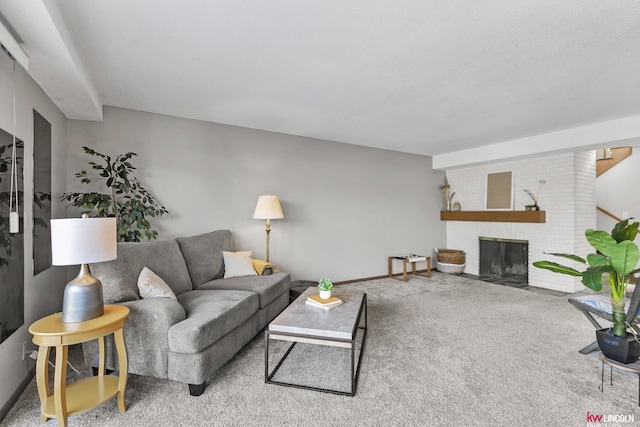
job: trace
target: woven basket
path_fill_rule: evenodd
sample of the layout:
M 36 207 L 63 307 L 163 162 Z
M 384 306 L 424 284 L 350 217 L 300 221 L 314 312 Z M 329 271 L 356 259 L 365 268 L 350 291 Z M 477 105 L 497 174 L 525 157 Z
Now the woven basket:
M 461 274 L 464 272 L 465 264 L 452 264 L 437 262 L 436 265 L 439 272 L 450 274 Z
M 465 255 L 464 251 L 460 250 L 444 249 L 438 249 L 437 256 L 437 261 L 441 263 L 450 264 L 465 264 Z

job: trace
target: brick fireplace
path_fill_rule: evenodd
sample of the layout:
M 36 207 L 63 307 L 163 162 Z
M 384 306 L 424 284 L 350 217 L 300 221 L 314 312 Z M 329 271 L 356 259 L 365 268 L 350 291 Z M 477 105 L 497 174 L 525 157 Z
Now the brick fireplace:
M 484 211 L 485 186 L 487 173 L 509 170 L 513 171 L 514 183 L 514 210 L 524 210 L 524 206 L 531 203 L 525 189 L 537 192 L 540 180 L 546 181 L 538 193 L 539 205 L 546 213 L 545 223 L 473 221 L 446 221 L 447 248 L 464 250 L 466 254 L 466 264 L 465 273 L 480 275 L 479 237 L 524 241 L 528 241 L 528 285 L 568 292 L 573 292 L 583 288 L 579 279 L 557 274 L 531 266 L 534 261 L 549 258 L 543 252 L 564 252 L 586 255 L 591 250 L 584 236 L 584 229 L 596 227 L 595 190 L 595 151 L 583 153 L 570 153 L 448 170 L 447 177 L 452 190 L 456 192 L 455 201 L 459 201 L 463 211 Z

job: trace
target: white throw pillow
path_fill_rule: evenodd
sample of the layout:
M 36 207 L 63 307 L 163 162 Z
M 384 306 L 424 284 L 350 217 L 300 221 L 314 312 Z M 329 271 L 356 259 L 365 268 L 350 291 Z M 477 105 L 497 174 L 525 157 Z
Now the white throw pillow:
M 253 266 L 252 257 L 252 251 L 241 251 L 235 252 L 223 251 L 224 266 L 225 268 L 224 278 L 239 277 L 243 276 L 258 275 Z
M 148 298 L 157 297 L 166 298 L 177 299 L 174 293 L 165 281 L 147 267 L 144 267 L 138 278 L 137 284 L 141 298 Z

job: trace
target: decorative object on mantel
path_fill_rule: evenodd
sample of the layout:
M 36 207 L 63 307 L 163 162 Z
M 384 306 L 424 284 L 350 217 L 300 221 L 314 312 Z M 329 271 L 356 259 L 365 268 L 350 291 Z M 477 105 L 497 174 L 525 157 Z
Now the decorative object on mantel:
M 513 193 L 514 187 L 513 182 L 513 171 L 504 171 L 502 172 L 487 173 L 486 187 L 485 208 L 487 210 L 513 210 Z
M 453 203 L 452 207 L 452 211 L 453 211 L 457 212 L 461 210 L 461 204 L 457 201 Z
M 451 193 L 450 190 L 450 186 L 448 182 L 447 178 L 445 175 L 444 184 L 440 186 L 441 194 L 442 192 L 443 206 L 443 211 L 451 211 L 452 207 L 451 203 L 454 195 L 455 195 L 455 192 Z
M 532 192 L 528 189 L 524 189 L 524 190 L 530 197 L 534 203 L 533 205 L 525 205 L 525 210 L 530 211 L 539 211 L 540 209 L 538 203 L 538 198 L 541 190 L 541 186 L 547 181 L 543 180 L 540 180 L 538 181 L 539 185 L 538 190 L 536 196 L 534 196 Z
M 465 266 L 465 252 L 461 250 L 443 249 L 436 248 L 435 250 L 437 254 L 437 260 L 436 264 L 438 271 L 450 274 L 459 274 L 463 273 Z
M 630 326 L 627 320 L 625 310 L 625 296 L 630 278 L 640 270 L 635 268 L 640 258 L 640 253 L 638 247 L 633 241 L 638 233 L 639 221 L 629 224 L 629 220 L 623 220 L 616 224 L 610 234 L 604 231 L 588 229 L 584 232 L 589 244 L 597 251 L 588 255 L 586 259 L 571 254 L 561 253 L 547 253 L 552 255 L 588 265 L 587 269 L 581 272 L 576 269 L 545 260 L 534 262 L 533 266 L 554 272 L 578 277 L 582 277 L 582 283 L 587 287 L 595 291 L 601 291 L 603 287 L 603 274 L 606 273 L 611 302 L 613 325 L 612 329 L 603 329 L 596 331 L 599 346 L 603 354 L 607 357 L 622 363 L 630 363 L 636 361 L 640 355 L 640 334 Z M 633 353 L 637 344 L 638 350 L 634 355 L 621 354 L 620 349 L 626 349 Z

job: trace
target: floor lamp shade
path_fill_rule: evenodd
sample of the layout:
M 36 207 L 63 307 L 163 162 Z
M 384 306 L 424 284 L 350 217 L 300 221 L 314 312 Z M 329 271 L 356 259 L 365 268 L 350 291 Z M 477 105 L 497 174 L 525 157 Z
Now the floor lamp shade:
M 253 218 L 256 219 L 280 219 L 284 218 L 284 215 L 278 197 L 274 195 L 263 195 L 259 197 L 254 213 Z
M 269 259 L 270 219 L 282 219 L 284 216 L 278 197 L 274 195 L 260 195 L 253 216 L 254 219 L 266 219 L 266 225 L 265 229 L 266 233 L 266 261 L 269 262 Z
M 70 265 L 80 265 L 80 272 L 78 276 L 67 284 L 64 291 L 62 321 L 70 323 L 85 321 L 101 316 L 103 312 L 103 304 L 102 285 L 99 280 L 91 276 L 88 264 L 116 259 L 117 255 L 117 247 L 116 218 L 88 218 L 85 213 L 82 218 L 56 219 L 51 219 L 52 264 L 57 266 Z

